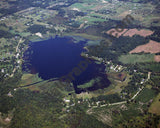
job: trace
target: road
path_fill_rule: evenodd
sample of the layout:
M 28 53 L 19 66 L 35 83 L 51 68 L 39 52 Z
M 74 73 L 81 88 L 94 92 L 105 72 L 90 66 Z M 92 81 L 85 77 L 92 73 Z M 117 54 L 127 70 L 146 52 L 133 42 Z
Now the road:
M 123 102 L 119 102 L 108 104 L 106 104 L 98 106 L 92 106 L 92 108 L 95 108 L 109 106 L 118 105 L 127 103 L 127 101 L 121 101 Z M 138 92 L 128 101 L 130 101 L 136 98 L 139 93 L 145 88 L 143 87 L 141 88 L 139 88 Z
M 135 99 L 138 94 L 143 90 L 144 87 L 142 87 L 142 90 L 140 87 L 139 90 L 131 99 L 131 100 Z
M 25 40 L 21 40 L 23 39 L 21 37 L 16 47 L 16 53 L 17 53 L 21 52 L 17 50 L 19 50 L 19 44 Z M 9 76 L 12 77 L 13 77 L 16 70 L 16 66 L 13 70 L 11 75 Z M 16 54 L 15 56 L 17 56 Z M 18 58 L 17 57 L 17 59 L 18 59 Z
M 18 43 L 17 47 L 16 48 L 16 52 L 18 52 L 19 48 L 19 44 L 24 41 L 21 39 L 23 38 L 21 38 Z

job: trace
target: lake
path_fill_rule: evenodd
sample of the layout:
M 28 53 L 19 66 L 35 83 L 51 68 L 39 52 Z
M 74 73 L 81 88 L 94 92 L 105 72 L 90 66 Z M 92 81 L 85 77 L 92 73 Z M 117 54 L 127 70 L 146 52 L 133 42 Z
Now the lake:
M 86 58 L 82 57 L 80 53 L 85 52 L 85 49 L 83 48 L 87 42 L 87 40 L 85 41 L 79 41 L 78 43 L 74 43 L 74 39 L 70 37 L 60 37 L 56 36 L 55 38 L 51 38 L 47 40 L 35 42 L 30 42 L 29 47 L 24 54 L 23 58 L 24 62 L 22 66 L 24 72 L 28 72 L 32 74 L 34 74 L 38 73 L 40 78 L 44 79 L 42 80 L 47 80 L 53 78 L 59 78 L 66 75 L 67 74 L 72 71 L 73 68 L 77 67 L 77 65 L 81 62 L 86 60 Z M 99 86 L 96 84 L 92 87 L 91 87 L 87 89 L 91 91 L 100 88 L 108 87 L 110 83 L 104 71 L 106 67 L 102 64 L 96 64 L 93 60 L 89 60 L 92 62 L 88 64 L 88 66 L 80 75 L 74 76 L 75 80 L 72 81 L 73 84 L 76 92 L 79 93 L 85 90 L 81 89 L 78 89 L 77 86 L 85 83 L 93 79 L 98 77 L 102 78 L 101 84 L 103 85 Z

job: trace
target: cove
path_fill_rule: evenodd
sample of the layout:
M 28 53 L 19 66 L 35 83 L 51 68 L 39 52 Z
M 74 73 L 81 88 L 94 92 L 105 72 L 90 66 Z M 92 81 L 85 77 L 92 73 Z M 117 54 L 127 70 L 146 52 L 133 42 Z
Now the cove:
M 35 42 L 30 42 L 29 47 L 24 54 L 23 58 L 24 62 L 22 66 L 23 71 L 29 73 L 34 74 L 38 73 L 40 78 L 44 79 L 42 80 L 47 80 L 53 78 L 60 78 L 66 75 L 79 65 L 80 62 L 85 61 L 87 60 L 83 56 L 82 58 L 81 53 L 86 51 L 83 48 L 87 42 L 87 40 L 83 41 L 79 41 L 78 43 L 74 43 L 74 39 L 70 37 L 60 37 L 56 36 L 55 38 L 51 38 L 47 40 Z M 92 60 L 89 61 L 92 63 L 88 63 L 86 69 L 82 71 L 80 75 L 74 76 L 74 80 L 72 80 L 76 93 L 79 93 L 86 90 L 77 88 L 78 85 L 81 85 L 95 78 L 100 77 L 102 78 L 101 85 L 101 87 L 97 84 L 87 89 L 91 91 L 94 90 L 101 88 L 108 87 L 110 83 L 104 71 L 106 67 L 102 64 L 97 64 Z

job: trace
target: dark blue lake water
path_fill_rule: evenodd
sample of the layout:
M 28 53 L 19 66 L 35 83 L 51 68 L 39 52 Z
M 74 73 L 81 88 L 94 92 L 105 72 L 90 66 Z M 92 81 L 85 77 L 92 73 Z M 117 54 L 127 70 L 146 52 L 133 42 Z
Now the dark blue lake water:
M 82 51 L 86 51 L 82 48 L 86 45 L 86 41 L 80 41 L 79 43 L 75 43 L 73 42 L 73 38 L 69 37 L 56 37 L 47 40 L 36 42 L 34 42 L 30 43 L 28 50 L 24 53 L 24 57 L 23 70 L 29 72 L 33 74 L 38 73 L 40 78 L 47 80 L 53 78 L 59 78 L 67 74 L 72 71 L 73 68 L 77 67 L 80 62 L 86 59 L 80 55 Z M 103 78 L 102 81 L 103 86 L 106 87 L 110 84 L 109 80 L 107 78 L 106 74 L 104 74 L 104 72 L 105 66 L 101 64 L 97 64 L 92 60 L 90 61 L 93 63 L 88 64 L 88 66 L 80 75 L 76 76 L 74 76 L 75 80 L 72 81 L 76 89 L 77 90 L 76 86 L 87 82 L 94 78 L 99 77 Z M 98 89 L 98 85 L 91 87 L 90 90 L 94 90 Z

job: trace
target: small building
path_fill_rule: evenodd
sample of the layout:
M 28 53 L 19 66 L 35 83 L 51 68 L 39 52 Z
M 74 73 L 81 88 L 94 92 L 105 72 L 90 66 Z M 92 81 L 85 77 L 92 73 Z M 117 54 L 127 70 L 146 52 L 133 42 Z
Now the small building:
M 16 55 L 16 58 L 18 58 L 20 54 L 18 52 Z
M 97 103 L 96 101 L 97 107 L 100 103 L 100 102 L 99 100 Z
M 142 79 L 141 83 L 142 85 L 145 81 L 145 79 Z
M 110 65 L 110 69 L 113 69 L 115 67 L 111 66 Z
M 18 65 L 21 61 L 19 60 L 17 61 Z
M 64 102 L 69 103 L 71 101 L 66 99 L 66 98 L 64 98 Z
M 13 96 L 10 91 L 7 95 L 10 97 L 14 97 Z
M 1 72 L 4 73 L 4 69 L 1 69 Z

